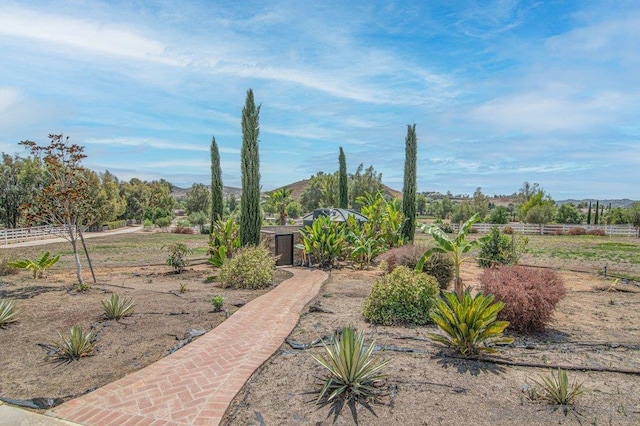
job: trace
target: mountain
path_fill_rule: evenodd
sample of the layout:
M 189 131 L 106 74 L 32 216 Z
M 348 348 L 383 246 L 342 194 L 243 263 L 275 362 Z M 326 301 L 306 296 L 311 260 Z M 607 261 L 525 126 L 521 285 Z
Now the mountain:
M 559 205 L 567 203 L 571 203 L 575 205 L 582 203 L 589 204 L 590 201 L 593 207 L 598 200 L 600 206 L 609 206 L 610 203 L 612 207 L 621 207 L 626 208 L 631 206 L 636 201 L 624 198 L 626 199 L 611 199 L 607 200 L 585 199 L 578 200 L 576 199 L 571 199 L 556 201 L 556 204 Z
M 306 179 L 288 184 L 278 188 L 274 189 L 274 191 L 285 187 L 292 190 L 291 197 L 295 200 L 299 202 L 301 198 L 304 191 L 309 183 L 309 179 Z M 394 189 L 386 185 L 383 185 L 384 190 L 384 194 L 388 196 L 397 198 L 402 201 L 402 192 Z M 266 192 L 272 192 L 271 190 Z
M 186 198 L 186 193 L 191 188 L 182 188 L 172 185 L 171 192 L 172 196 L 177 200 L 182 200 Z M 237 199 L 239 199 L 241 194 L 241 188 L 223 186 L 223 195 L 226 199 L 230 194 L 234 194 Z M 209 186 L 207 184 L 207 189 Z

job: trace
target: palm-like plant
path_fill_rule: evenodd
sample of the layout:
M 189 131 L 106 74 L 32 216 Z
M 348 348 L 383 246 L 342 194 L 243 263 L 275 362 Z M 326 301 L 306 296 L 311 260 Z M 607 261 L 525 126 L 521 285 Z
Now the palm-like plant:
M 127 316 L 132 315 L 135 307 L 135 304 L 132 299 L 120 298 L 120 296 L 114 293 L 110 298 L 105 301 L 100 301 L 102 307 L 105 315 L 107 319 L 111 319 L 118 320 Z
M 543 391 L 541 398 L 551 404 L 564 406 L 573 405 L 578 396 L 584 393 L 583 383 L 577 383 L 576 379 L 570 385 L 566 370 L 558 369 L 556 375 L 551 374 L 549 377 L 540 376 L 540 381 L 532 380 L 541 387 Z
M 481 292 L 472 298 L 469 292 L 465 292 L 462 298 L 458 298 L 455 293 L 445 293 L 442 298 L 436 299 L 434 308 L 430 314 L 431 318 L 444 334 L 429 334 L 432 340 L 443 344 L 466 356 L 475 355 L 480 352 L 495 353 L 495 350 L 487 345 L 493 343 L 511 343 L 513 339 L 504 337 L 502 333 L 509 324 L 509 321 L 496 321 L 497 315 L 504 306 L 503 302 L 493 303 L 494 299 L 492 295 L 485 296 Z
M 240 247 L 239 224 L 232 218 L 225 220 L 219 219 L 214 222 L 211 233 L 211 238 L 209 244 L 209 252 L 211 256 L 208 262 L 217 267 L 221 267 L 228 258 L 229 260 Z
M 422 227 L 425 232 L 431 234 L 435 241 L 437 246 L 426 251 L 420 259 L 416 267 L 416 271 L 421 271 L 426 260 L 434 253 L 444 253 L 450 255 L 454 265 L 454 275 L 455 291 L 459 299 L 462 300 L 464 287 L 460 273 L 461 264 L 471 258 L 464 256 L 468 253 L 478 244 L 477 241 L 467 241 L 466 238 L 470 232 L 473 225 L 480 220 L 477 213 L 461 226 L 455 239 L 451 239 L 442 229 L 437 226 L 433 225 Z
M 324 353 L 311 353 L 312 357 L 327 370 L 328 374 L 319 392 L 317 403 L 329 402 L 337 398 L 344 398 L 350 401 L 365 401 L 376 397 L 376 388 L 375 383 L 385 377 L 381 372 L 388 362 L 373 355 L 375 344 L 365 345 L 363 332 L 357 332 L 351 327 L 344 327 L 339 336 L 334 336 L 333 341 L 328 345 L 322 341 Z
M 286 225 L 287 212 L 286 211 L 287 204 L 291 201 L 292 190 L 286 187 L 283 187 L 272 192 L 268 194 L 268 198 L 266 199 L 266 203 L 270 205 L 274 210 L 278 212 L 279 216 L 279 225 Z
M 10 300 L 4 299 L 0 299 L 0 327 L 4 327 L 7 324 L 12 323 L 16 321 L 15 314 L 15 307 L 14 303 Z
M 59 255 L 53 256 L 47 251 L 40 254 L 40 255 L 35 261 L 28 259 L 19 260 L 11 262 L 6 262 L 9 266 L 32 271 L 34 279 L 38 278 L 42 278 L 44 275 L 44 271 L 57 263 L 60 257 Z
M 303 244 L 307 253 L 323 267 L 330 266 L 341 256 L 346 243 L 345 234 L 345 229 L 343 225 L 334 221 L 328 216 L 316 218 L 311 225 L 300 230 Z
M 55 351 L 54 357 L 62 361 L 68 361 L 79 360 L 80 358 L 92 355 L 95 349 L 95 340 L 93 332 L 90 331 L 86 333 L 83 331 L 82 327 L 78 325 L 74 325 L 70 330 L 69 336 L 65 337 L 60 334 L 59 333 L 60 341 L 54 342 L 52 346 Z

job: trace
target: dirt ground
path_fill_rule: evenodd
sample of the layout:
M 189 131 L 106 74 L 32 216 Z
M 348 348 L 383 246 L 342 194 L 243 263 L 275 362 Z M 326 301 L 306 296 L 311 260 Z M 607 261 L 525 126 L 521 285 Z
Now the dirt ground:
M 360 272 L 345 268 L 332 271 L 330 279 L 312 303 L 329 312 L 305 312 L 289 338 L 295 342 L 307 343 L 347 325 L 355 326 L 378 344 L 412 349 L 416 352 L 382 351 L 380 356 L 391 361 L 386 369 L 387 378 L 380 390 L 384 393 L 380 404 L 372 405 L 372 411 L 360 405 L 353 411 L 347 406 L 338 411 L 331 406 L 319 407 L 315 403 L 318 378 L 324 371 L 309 355 L 309 350 L 295 350 L 285 342 L 279 350 L 248 383 L 228 411 L 223 425 L 295 425 L 354 424 L 354 418 L 362 425 L 410 425 L 511 424 L 544 425 L 555 424 L 640 425 L 640 375 L 611 372 L 586 371 L 588 367 L 640 371 L 640 287 L 632 283 L 616 285 L 619 291 L 602 291 L 614 282 L 593 274 L 560 271 L 569 291 L 565 299 L 560 302 L 553 321 L 545 333 L 534 335 L 513 335 L 515 343 L 502 348 L 496 358 L 508 361 L 553 366 L 583 367 L 585 371 L 569 371 L 569 379 L 583 382 L 588 391 L 579 398 L 576 408 L 567 412 L 529 397 L 540 388 L 531 380 L 550 373 L 550 369 L 507 365 L 458 359 L 427 339 L 427 334 L 436 331 L 436 327 L 382 327 L 367 323 L 361 315 L 361 308 L 379 271 Z M 477 285 L 478 268 L 468 263 L 464 271 L 465 284 Z
M 69 283 L 74 283 L 73 269 L 59 269 L 44 279 L 33 280 L 29 272 L 0 277 L 0 297 L 15 300 L 18 321 L 0 330 L 0 397 L 27 400 L 34 398 L 56 398 L 66 400 L 105 385 L 166 356 L 171 348 L 190 335 L 191 330 L 197 333 L 209 331 L 244 304 L 267 291 L 222 289 L 214 282 L 206 282 L 206 277 L 213 275 L 213 268 L 203 262 L 187 268 L 182 274 L 175 274 L 168 266 L 98 267 L 97 284 L 92 284 L 87 292 L 77 292 Z M 80 324 L 84 330 L 91 330 L 97 335 L 96 350 L 93 356 L 63 364 L 48 359 L 46 345 L 60 338 L 58 334 L 68 334 L 70 326 Z M 100 302 L 109 298 L 112 293 L 133 299 L 136 304 L 134 315 L 117 321 L 104 319 Z M 224 303 L 222 312 L 214 312 L 210 300 L 215 295 L 223 295 Z M 278 269 L 275 282 L 280 282 L 291 275 Z M 179 292 L 182 284 L 186 291 Z

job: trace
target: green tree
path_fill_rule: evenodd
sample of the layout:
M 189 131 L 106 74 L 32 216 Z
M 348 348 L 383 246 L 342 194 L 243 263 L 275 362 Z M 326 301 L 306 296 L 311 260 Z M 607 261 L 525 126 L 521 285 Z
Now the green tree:
M 302 208 L 301 204 L 296 201 L 292 200 L 287 204 L 286 208 L 287 216 L 290 218 L 294 219 L 299 218 L 302 214 Z
M 225 202 L 226 208 L 229 214 L 232 215 L 234 214 L 237 208 L 238 202 L 236 197 L 234 193 L 231 193 L 226 197 Z
M 122 215 L 126 209 L 126 199 L 120 192 L 120 185 L 117 177 L 112 174 L 108 171 L 106 171 L 100 175 L 100 181 L 101 189 L 98 196 L 100 201 L 102 214 L 99 220 L 98 224 L 113 221 Z
M 456 204 L 453 209 L 451 216 L 451 223 L 461 223 L 465 222 L 474 215 L 474 209 L 472 204 L 470 200 L 466 200 Z
M 416 197 L 416 208 L 417 214 L 422 215 L 424 215 L 426 211 L 427 205 L 427 197 L 423 194 L 417 194 Z
M 527 223 L 535 224 L 539 225 L 540 229 L 540 234 L 543 235 L 543 228 L 545 224 L 550 223 L 553 219 L 555 212 L 553 205 L 549 204 L 542 204 L 540 205 L 536 205 L 529 209 L 526 216 L 525 221 Z
M 403 209 L 404 221 L 402 231 L 403 239 L 408 242 L 413 242 L 415 233 L 416 219 L 416 204 L 417 146 L 416 125 L 407 125 L 407 135 L 405 141 L 405 160 L 402 211 Z
M 595 212 L 594 221 L 594 225 L 599 225 L 599 200 L 596 200 Z
M 361 206 L 358 202 L 358 198 L 363 196 L 366 194 L 376 194 L 384 191 L 384 186 L 382 183 L 382 174 L 375 171 L 373 164 L 366 169 L 364 169 L 362 162 L 351 176 L 349 192 L 350 203 L 352 208 L 360 212 Z
M 188 219 L 191 224 L 199 226 L 200 234 L 204 233 L 204 226 L 208 221 L 209 217 L 206 213 L 202 211 L 197 211 L 199 212 L 194 212 L 189 215 Z
M 311 211 L 320 207 L 334 207 L 338 201 L 336 197 L 339 191 L 338 186 L 339 177 L 337 173 L 331 174 L 327 174 L 323 172 L 318 172 L 317 174 L 311 177 L 301 196 L 301 203 L 305 211 Z
M 241 155 L 242 189 L 240 221 L 240 238 L 242 247 L 250 245 L 257 246 L 260 241 L 260 232 L 262 220 L 260 206 L 260 185 L 259 162 L 259 118 L 260 106 L 255 106 L 253 92 L 250 88 L 247 93 L 245 105 L 242 112 L 242 144 Z
M 279 217 L 279 225 L 286 225 L 287 215 L 287 206 L 291 200 L 291 196 L 292 190 L 287 188 L 288 187 L 284 187 L 279 189 L 275 190 L 270 193 L 268 193 L 268 197 L 265 204 L 270 207 L 271 211 L 278 213 Z
M 510 214 L 507 208 L 503 206 L 496 206 L 491 212 L 489 218 L 489 223 L 498 224 L 508 224 Z
M 607 225 L 625 224 L 630 222 L 628 217 L 627 210 L 621 207 L 615 207 L 610 209 L 605 216 L 605 220 Z
M 473 195 L 472 201 L 473 211 L 474 213 L 478 213 L 482 221 L 488 214 L 489 210 L 489 202 L 488 197 L 483 194 L 481 187 L 477 187 Z
M 339 149 L 339 201 L 338 205 L 340 208 L 347 209 L 349 200 L 348 197 L 348 179 L 346 162 L 346 158 L 342 146 Z
M 629 221 L 636 229 L 637 236 L 640 237 L 640 202 L 634 202 L 629 209 L 628 214 Z
M 221 220 L 224 214 L 224 205 L 223 184 L 221 174 L 220 157 L 218 147 L 214 136 L 212 137 L 211 148 L 210 146 L 211 156 L 211 204 L 210 225 L 210 229 L 213 229 L 213 225 L 216 220 Z
M 210 206 L 210 190 L 204 184 L 200 183 L 194 183 L 190 189 L 186 193 L 185 207 L 188 215 L 198 212 L 207 212 Z
M 43 169 L 38 159 L 22 158 L 17 155 L 11 156 L 3 153 L 0 168 L 0 222 L 4 224 L 7 228 L 15 228 L 21 225 L 24 220 L 20 207 L 26 203 L 32 203 L 34 195 L 40 191 L 43 182 Z
M 442 199 L 437 201 L 435 205 L 435 211 L 437 218 L 444 220 L 450 218 L 454 210 L 454 206 L 453 203 L 449 197 L 443 197 Z
M 579 212 L 575 205 L 571 203 L 564 203 L 557 208 L 555 219 L 557 223 L 568 224 L 581 224 L 585 216 Z
M 587 220 L 586 218 L 587 225 L 590 225 L 591 223 L 591 210 L 592 208 L 591 201 L 589 201 L 588 211 L 587 216 Z

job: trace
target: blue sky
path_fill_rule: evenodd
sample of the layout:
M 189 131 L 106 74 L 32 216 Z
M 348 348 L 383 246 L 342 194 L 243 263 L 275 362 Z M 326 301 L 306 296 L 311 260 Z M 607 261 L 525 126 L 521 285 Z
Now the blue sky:
M 406 124 L 418 124 L 418 191 L 470 193 L 480 186 L 487 195 L 516 193 L 524 181 L 537 182 L 555 198 L 640 198 L 640 2 L 636 1 L 311 1 L 17 1 L 0 1 L 0 152 L 27 154 L 16 143 L 27 138 L 44 144 L 48 133 L 64 133 L 75 143 L 86 146 L 85 165 L 99 172 L 107 169 L 121 178 L 166 179 L 180 187 L 210 180 L 209 145 L 214 134 L 220 147 L 224 185 L 240 186 L 241 112 L 249 87 L 261 105 L 260 166 L 264 191 L 337 168 L 339 147 L 344 148 L 350 173 L 361 163 L 374 165 L 389 186 L 402 189 Z

